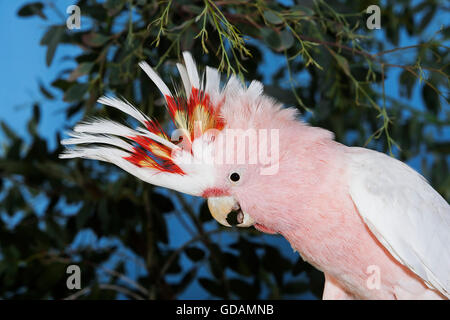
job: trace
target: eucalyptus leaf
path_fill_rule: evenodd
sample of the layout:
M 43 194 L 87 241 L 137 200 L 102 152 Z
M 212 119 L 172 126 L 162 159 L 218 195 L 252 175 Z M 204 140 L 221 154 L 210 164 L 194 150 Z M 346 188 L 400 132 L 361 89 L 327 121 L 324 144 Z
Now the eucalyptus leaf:
M 73 85 L 67 90 L 67 91 L 64 96 L 64 101 L 70 102 L 75 101 L 77 101 L 82 100 L 89 87 L 89 83 L 77 83 Z
M 283 23 L 283 20 L 276 14 L 272 11 L 265 11 L 264 14 L 264 18 L 269 22 L 276 25 L 276 24 L 280 24 Z

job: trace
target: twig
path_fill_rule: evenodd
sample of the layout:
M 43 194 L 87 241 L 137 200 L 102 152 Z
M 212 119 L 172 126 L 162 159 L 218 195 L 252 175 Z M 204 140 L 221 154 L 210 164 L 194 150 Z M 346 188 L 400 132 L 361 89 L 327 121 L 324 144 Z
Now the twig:
M 101 269 L 110 274 L 116 277 L 133 286 L 143 294 L 148 297 L 149 291 L 142 286 L 138 283 L 125 275 L 114 270 L 112 270 L 103 266 L 100 266 Z
M 145 300 L 145 298 L 134 292 L 124 287 L 112 284 L 100 284 L 99 283 L 98 288 L 102 290 L 110 290 L 118 292 L 135 299 L 138 300 Z M 92 289 L 92 286 L 89 286 L 63 299 L 66 300 L 75 300 L 84 295 L 89 293 Z
M 163 278 L 165 274 L 178 255 L 191 244 L 201 240 L 206 237 L 213 234 L 214 234 L 225 231 L 222 229 L 217 229 L 215 230 L 209 231 L 198 235 L 185 243 L 172 253 L 170 257 L 166 260 L 166 262 L 161 269 L 160 276 L 158 277 Z

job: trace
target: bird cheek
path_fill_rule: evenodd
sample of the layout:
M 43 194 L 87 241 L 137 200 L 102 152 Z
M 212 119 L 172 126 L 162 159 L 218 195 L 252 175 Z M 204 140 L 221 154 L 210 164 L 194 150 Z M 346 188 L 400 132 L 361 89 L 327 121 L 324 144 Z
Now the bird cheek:
M 257 223 L 254 224 L 255 229 L 256 229 L 261 232 L 269 234 L 276 234 L 277 232 L 261 224 Z

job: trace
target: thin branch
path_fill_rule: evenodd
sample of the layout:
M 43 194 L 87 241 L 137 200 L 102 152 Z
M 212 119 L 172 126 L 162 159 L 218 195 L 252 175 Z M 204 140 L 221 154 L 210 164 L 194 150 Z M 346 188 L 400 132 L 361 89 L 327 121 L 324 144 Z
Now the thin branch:
M 159 277 L 163 278 L 165 274 L 172 264 L 177 256 L 190 245 L 198 241 L 202 240 L 207 236 L 222 232 L 225 230 L 223 229 L 217 229 L 215 230 L 209 231 L 202 234 L 200 234 L 193 238 L 188 241 L 174 251 L 171 255 L 166 261 L 166 262 L 161 269 Z
M 111 269 L 104 267 L 105 266 L 100 266 L 100 270 L 101 269 L 107 273 L 116 277 L 133 286 L 139 291 L 146 296 L 148 296 L 149 292 L 148 290 L 132 279 L 128 277 L 123 274 Z
M 121 293 L 136 300 L 145 300 L 145 298 L 134 292 L 124 287 L 112 284 L 100 284 L 99 283 L 98 288 L 102 290 L 110 290 L 114 291 L 118 293 Z M 63 299 L 66 300 L 75 300 L 84 295 L 89 293 L 92 289 L 93 286 L 89 286 Z

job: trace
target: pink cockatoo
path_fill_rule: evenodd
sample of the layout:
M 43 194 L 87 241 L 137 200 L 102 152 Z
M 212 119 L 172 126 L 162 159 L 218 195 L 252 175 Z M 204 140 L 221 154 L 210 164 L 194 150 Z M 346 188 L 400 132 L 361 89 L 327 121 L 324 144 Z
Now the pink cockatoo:
M 98 102 L 118 109 L 137 119 L 143 125 L 135 129 L 106 119 L 96 119 L 78 124 L 62 144 L 78 146 L 66 149 L 61 158 L 85 158 L 110 162 L 148 183 L 206 198 L 212 215 L 220 223 L 226 226 L 254 227 L 262 232 L 282 234 L 303 258 L 325 274 L 324 299 L 446 299 L 450 297 L 450 206 L 427 182 L 423 177 L 405 164 L 384 154 L 364 148 L 348 147 L 334 141 L 332 132 L 310 126 L 299 120 L 296 109 L 283 107 L 273 99 L 264 95 L 262 84 L 254 80 L 247 88 L 233 75 L 222 87 L 217 69 L 207 67 L 201 78 L 190 53 L 184 52 L 184 64 L 177 64 L 184 89 L 173 93 L 150 66 L 143 61 L 139 65 L 164 95 L 175 130 L 170 138 L 159 124 L 143 114 L 126 101 L 110 97 L 101 97 Z

